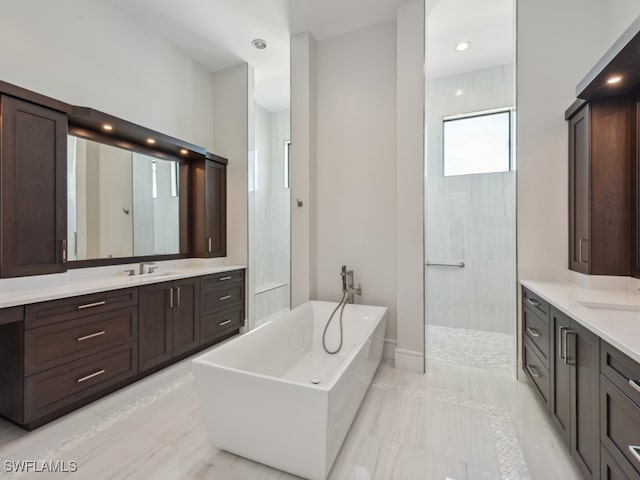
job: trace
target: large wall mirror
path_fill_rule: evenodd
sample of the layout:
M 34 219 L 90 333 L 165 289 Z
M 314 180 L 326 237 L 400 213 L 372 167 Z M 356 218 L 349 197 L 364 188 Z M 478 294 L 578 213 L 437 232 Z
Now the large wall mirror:
M 186 200 L 186 192 L 181 192 L 181 185 L 186 183 L 186 165 L 170 159 L 164 159 L 75 136 L 68 135 L 68 257 L 70 261 L 78 261 L 187 254 L 187 243 L 181 235 L 181 206 Z M 181 170 L 184 177 L 181 183 Z

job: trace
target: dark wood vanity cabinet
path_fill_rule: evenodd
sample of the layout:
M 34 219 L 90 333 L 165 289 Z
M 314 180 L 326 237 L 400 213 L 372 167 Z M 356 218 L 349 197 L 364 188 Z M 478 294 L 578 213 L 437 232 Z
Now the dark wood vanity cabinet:
M 523 366 L 526 373 L 529 377 L 548 410 L 551 384 L 549 366 L 550 346 L 549 329 L 549 304 L 531 291 L 523 289 L 522 303 L 523 333 Z
M 199 285 L 199 278 L 190 278 L 175 281 L 159 283 L 140 287 L 139 292 L 140 344 L 139 360 L 140 371 L 144 371 L 170 361 L 171 359 L 196 348 L 200 344 Z
M 600 428 L 601 452 L 603 461 L 602 472 L 602 479 L 613 478 L 618 478 L 630 480 L 640 480 L 640 365 L 613 347 L 603 342 L 601 350 L 600 363 Z
M 0 415 L 28 429 L 35 428 L 174 362 L 238 333 L 244 323 L 245 301 L 244 270 L 235 270 L 199 277 L 193 277 L 54 300 L 15 307 L 0 309 Z
M 193 228 L 192 249 L 194 257 L 209 258 L 226 256 L 226 159 L 209 153 L 205 159 L 192 162 L 193 174 L 193 182 L 192 186 L 194 202 L 192 206 L 193 214 Z
M 631 187 L 630 183 L 631 167 L 632 108 L 629 96 L 587 102 L 577 102 L 565 114 L 569 127 L 569 269 L 586 274 L 609 275 L 629 275 L 631 262 L 630 242 L 631 234 Z
M 203 343 L 223 338 L 242 327 L 244 323 L 245 286 L 243 270 L 233 271 L 201 277 L 201 296 L 200 300 L 201 310 L 201 335 Z
M 553 352 L 551 373 L 552 389 L 550 407 L 551 418 L 570 451 L 575 462 L 585 479 L 598 479 L 600 474 L 599 417 L 599 338 L 581 325 L 552 306 L 550 323 L 553 339 Z
M 0 278 L 64 272 L 66 267 L 67 189 L 66 185 L 67 145 L 67 116 L 63 113 L 5 95 L 0 95 L 0 114 L 1 122 L 0 137 L 1 195 Z
M 600 338 L 529 290 L 523 288 L 522 304 L 523 328 L 523 368 L 548 411 L 551 419 L 570 452 L 584 479 L 600 479 L 599 390 L 600 362 L 599 358 Z

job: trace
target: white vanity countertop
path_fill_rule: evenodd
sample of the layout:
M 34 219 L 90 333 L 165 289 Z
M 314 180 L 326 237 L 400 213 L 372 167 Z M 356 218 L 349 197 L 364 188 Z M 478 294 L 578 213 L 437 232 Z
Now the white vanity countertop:
M 608 290 L 583 287 L 571 282 L 555 282 L 531 280 L 519 280 L 522 285 L 538 295 L 610 344 L 636 361 L 640 363 L 640 293 L 636 290 Z
M 246 268 L 241 265 L 225 265 L 222 259 L 185 259 L 160 262 L 156 262 L 157 271 L 152 274 L 129 276 L 125 273 L 125 269 L 134 269 L 138 271 L 139 264 L 131 264 L 70 270 L 61 274 L 44 275 L 0 280 L 0 308 L 4 308 L 87 294 L 133 287 L 191 277 L 213 274 Z

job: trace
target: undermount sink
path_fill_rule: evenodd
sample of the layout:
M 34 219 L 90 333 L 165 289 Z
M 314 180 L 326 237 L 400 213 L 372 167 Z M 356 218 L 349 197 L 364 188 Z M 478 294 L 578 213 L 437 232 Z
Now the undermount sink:
M 621 311 L 640 312 L 640 305 L 627 304 L 607 303 L 599 302 L 581 301 L 577 301 L 582 305 L 590 309 L 603 310 L 616 310 Z
M 178 272 L 170 271 L 160 271 L 158 272 L 132 275 L 125 277 L 130 280 L 143 281 L 152 280 L 161 277 L 165 277 L 179 274 Z

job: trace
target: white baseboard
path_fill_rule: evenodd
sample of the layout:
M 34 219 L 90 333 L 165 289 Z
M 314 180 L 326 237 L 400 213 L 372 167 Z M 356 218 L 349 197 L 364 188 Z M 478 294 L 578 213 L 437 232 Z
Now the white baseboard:
M 385 339 L 384 341 L 383 352 L 383 358 L 393 360 L 395 357 L 395 352 L 397 344 L 396 340 L 389 339 Z
M 396 348 L 395 351 L 395 368 L 420 373 L 424 373 L 424 356 L 422 352 L 420 352 Z

